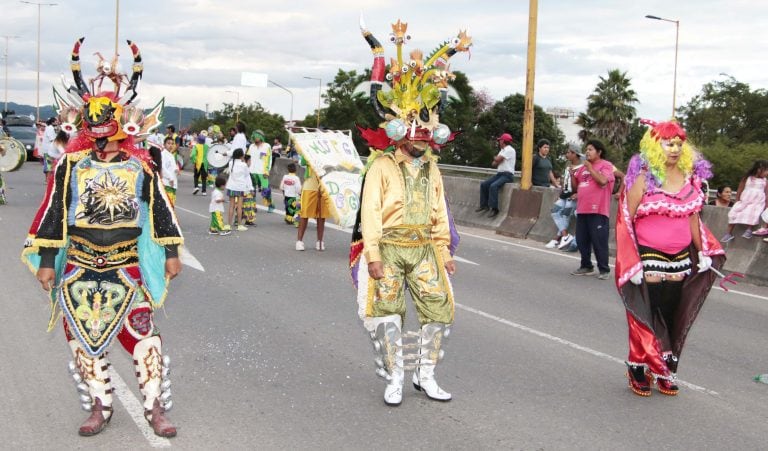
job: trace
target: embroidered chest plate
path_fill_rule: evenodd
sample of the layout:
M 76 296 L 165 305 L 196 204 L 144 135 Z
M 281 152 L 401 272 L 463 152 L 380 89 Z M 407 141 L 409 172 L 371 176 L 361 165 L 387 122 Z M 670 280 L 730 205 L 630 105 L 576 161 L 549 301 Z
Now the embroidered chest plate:
M 74 167 L 72 179 L 72 195 L 69 219 L 70 224 L 78 227 L 107 229 L 141 227 L 142 215 L 139 199 L 144 176 L 141 164 L 133 160 L 105 163 L 84 159 Z

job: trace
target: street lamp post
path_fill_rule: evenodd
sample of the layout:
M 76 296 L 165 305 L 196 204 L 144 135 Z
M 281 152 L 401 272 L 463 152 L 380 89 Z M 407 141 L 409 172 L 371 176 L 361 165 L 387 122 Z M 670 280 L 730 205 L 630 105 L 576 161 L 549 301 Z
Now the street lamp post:
M 676 85 L 677 69 L 678 53 L 679 31 L 679 20 L 673 20 L 651 15 L 644 16 L 649 19 L 656 20 L 664 21 L 674 23 L 676 27 L 675 50 L 674 70 L 673 81 L 673 87 L 672 110 L 672 117 L 675 118 L 676 104 Z
M 317 128 L 321 127 L 320 126 L 320 118 L 321 98 L 322 82 L 321 78 L 305 76 L 302 78 L 313 80 L 317 80 L 318 82 L 318 98 L 317 119 Z
M 24 0 L 20 0 L 22 3 L 34 5 L 38 5 L 38 13 L 37 36 L 37 92 L 36 111 L 36 115 L 37 121 L 40 121 L 40 58 L 41 26 L 41 6 L 56 6 L 56 3 L 47 3 L 35 2 Z
M 282 89 L 289 93 L 291 97 L 291 102 L 290 115 L 289 122 L 293 127 L 293 113 L 294 99 L 294 95 L 292 91 L 277 83 L 273 81 L 269 80 L 268 82 L 272 84 L 277 87 Z
M 225 92 L 227 93 L 236 94 L 236 100 L 237 104 L 235 109 L 236 115 L 236 123 L 239 122 L 240 97 L 239 92 L 240 91 L 230 90 L 226 90 Z
M 8 108 L 8 60 L 9 56 L 8 49 L 10 39 L 19 38 L 19 36 L 6 35 L 2 37 L 5 38 L 5 51 L 4 55 L 5 59 L 5 84 L 4 88 L 5 94 L 4 99 L 5 101 L 3 114 L 7 114 Z

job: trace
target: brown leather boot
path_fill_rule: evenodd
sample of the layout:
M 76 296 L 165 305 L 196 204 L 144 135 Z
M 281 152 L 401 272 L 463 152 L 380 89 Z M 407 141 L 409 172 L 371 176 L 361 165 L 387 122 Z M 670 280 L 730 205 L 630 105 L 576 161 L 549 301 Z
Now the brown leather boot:
M 79 428 L 79 435 L 84 436 L 93 436 L 99 434 L 104 429 L 111 419 L 112 411 L 112 406 L 103 406 L 98 396 L 92 406 L 91 414 Z M 103 412 L 109 412 L 108 416 L 105 419 Z
M 170 421 L 165 415 L 165 411 L 160 405 L 159 399 L 155 399 L 152 410 L 144 414 L 157 437 L 158 436 L 168 438 L 174 437 L 177 435 L 177 431 Z

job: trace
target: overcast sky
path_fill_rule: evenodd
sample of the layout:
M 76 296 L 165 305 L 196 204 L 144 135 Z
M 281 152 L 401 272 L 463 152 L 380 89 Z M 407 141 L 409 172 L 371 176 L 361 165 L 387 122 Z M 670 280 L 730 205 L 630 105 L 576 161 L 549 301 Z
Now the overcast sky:
M 267 109 L 289 118 L 290 94 L 277 88 L 240 87 L 241 72 L 260 72 L 294 92 L 294 118 L 303 118 L 317 107 L 318 81 L 302 77 L 321 78 L 324 86 L 340 69 L 362 71 L 372 63 L 371 51 L 360 35 L 358 24 L 361 10 L 369 28 L 385 46 L 387 60 L 395 55 L 394 46 L 386 44 L 392 23 L 399 18 L 406 22 L 413 41 L 405 49 L 420 48 L 426 52 L 466 28 L 474 41 L 471 53 L 452 57 L 452 69 L 466 72 L 474 89 L 485 90 L 496 100 L 525 90 L 528 0 L 483 1 L 421 0 L 417 2 L 355 0 L 295 1 L 123 0 L 120 4 L 119 29 L 121 67 L 130 71 L 130 53 L 124 40 L 131 39 L 140 46 L 145 66 L 140 95 L 146 108 L 165 95 L 167 104 L 215 110 L 235 101 L 238 95 L 224 91 L 238 90 L 241 103 L 261 102 Z M 643 18 L 647 14 L 680 20 L 677 103 L 682 105 L 699 92 L 703 84 L 728 74 L 756 89 L 768 86 L 767 40 L 761 35 L 768 15 L 768 2 L 740 0 L 649 0 L 643 1 L 539 0 L 535 103 L 544 107 L 567 107 L 581 112 L 600 77 L 615 67 L 628 73 L 639 100 L 639 116 L 663 120 L 671 116 L 675 38 L 675 24 Z M 94 76 L 97 50 L 110 59 L 115 51 L 115 0 L 52 0 L 57 6 L 42 6 L 41 57 L 41 104 L 52 103 L 51 88 L 68 69 L 69 55 L 76 37 L 87 37 L 81 52 L 85 77 Z M 14 0 L 0 0 L 0 34 L 20 36 L 10 40 L 8 60 L 8 101 L 35 105 L 37 7 Z

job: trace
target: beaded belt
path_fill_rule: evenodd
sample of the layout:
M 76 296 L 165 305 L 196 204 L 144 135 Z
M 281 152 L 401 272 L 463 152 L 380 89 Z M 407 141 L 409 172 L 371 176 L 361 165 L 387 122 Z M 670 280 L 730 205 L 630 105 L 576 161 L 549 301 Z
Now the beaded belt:
M 80 237 L 72 236 L 67 252 L 68 261 L 74 264 L 87 267 L 99 271 L 109 270 L 124 267 L 137 265 L 139 260 L 137 246 L 137 240 L 122 241 L 109 246 L 102 246 L 96 245 Z

